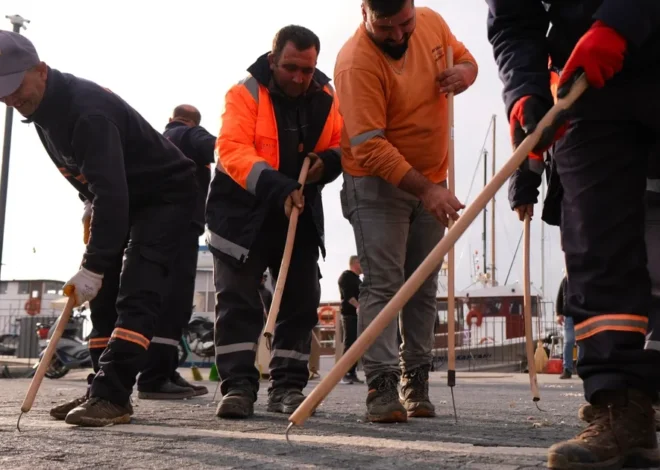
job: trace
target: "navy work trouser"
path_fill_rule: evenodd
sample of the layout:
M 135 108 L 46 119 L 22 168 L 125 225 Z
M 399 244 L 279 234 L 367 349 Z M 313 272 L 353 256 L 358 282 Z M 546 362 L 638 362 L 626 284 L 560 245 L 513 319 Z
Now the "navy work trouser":
M 179 360 L 178 353 L 178 345 L 181 340 L 182 332 L 189 322 L 192 315 L 199 245 L 199 228 L 195 225 L 191 225 L 181 238 L 181 244 L 177 258 L 171 271 L 167 296 L 164 303 L 162 315 L 156 326 L 155 332 L 148 349 L 147 362 L 138 379 L 138 389 L 142 391 L 156 391 L 168 380 L 176 379 L 175 375 Z
M 285 244 L 288 221 L 283 213 L 270 216 L 250 250 L 249 256 L 245 264 L 238 266 L 234 260 L 214 255 L 214 277 L 216 292 L 215 344 L 216 352 L 216 364 L 221 383 L 220 388 L 223 396 L 233 387 L 250 388 L 256 393 L 259 387 L 259 372 L 255 367 L 256 351 L 264 325 L 264 307 L 259 292 L 259 287 L 264 271 L 268 268 L 273 279 L 278 277 Z M 307 385 L 309 374 L 308 363 L 311 349 L 312 331 L 318 320 L 317 310 L 320 299 L 320 272 L 318 267 L 319 251 L 318 236 L 308 212 L 303 212 L 299 220 L 287 277 L 274 332 L 270 370 L 271 388 L 293 388 L 301 390 Z
M 576 338 L 579 346 L 578 372 L 584 383 L 586 397 L 590 402 L 598 391 L 637 388 L 655 398 L 656 390 L 653 383 L 660 372 L 660 352 L 644 348 L 651 302 L 651 289 L 645 242 L 645 199 L 647 164 L 660 134 L 660 123 L 657 112 L 660 107 L 660 86 L 654 76 L 636 83 L 618 87 L 607 86 L 600 90 L 589 90 L 578 100 L 572 111 L 574 118 L 572 127 L 556 146 L 554 156 L 564 191 L 561 214 L 561 233 L 567 271 L 566 315 L 574 317 Z
M 130 231 L 125 252 L 118 255 L 114 266 L 105 272 L 102 287 L 96 298 L 90 302 L 92 327 L 89 344 L 96 375 L 92 381 L 90 396 L 102 398 L 124 406 L 128 400 L 138 373 L 144 368 L 147 358 L 147 350 L 161 314 L 164 299 L 168 290 L 170 273 L 179 250 L 184 230 L 189 226 L 194 202 L 194 193 L 190 192 L 190 198 L 181 202 L 163 202 L 143 205 L 130 211 Z

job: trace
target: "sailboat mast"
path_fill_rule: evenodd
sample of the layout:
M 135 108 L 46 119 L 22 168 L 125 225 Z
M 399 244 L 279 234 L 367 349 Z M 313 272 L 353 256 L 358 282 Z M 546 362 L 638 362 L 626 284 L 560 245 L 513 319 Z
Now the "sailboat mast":
M 497 286 L 496 275 L 496 245 L 495 231 L 496 223 L 495 219 L 496 213 L 496 197 L 494 196 L 491 202 L 491 286 Z M 492 117 L 492 159 L 491 163 L 492 173 L 492 178 L 494 178 L 496 171 L 496 116 L 495 113 Z
M 488 273 L 487 256 L 487 215 L 488 209 L 484 207 L 483 216 L 483 271 L 484 275 Z M 487 156 L 488 158 L 488 151 L 484 149 L 484 188 L 487 184 L 488 170 Z

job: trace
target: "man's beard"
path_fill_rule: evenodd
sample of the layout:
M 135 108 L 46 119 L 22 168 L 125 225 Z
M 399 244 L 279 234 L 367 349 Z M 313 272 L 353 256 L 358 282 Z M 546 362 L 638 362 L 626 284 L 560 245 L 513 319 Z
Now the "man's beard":
M 402 58 L 406 52 L 409 46 L 409 41 L 412 33 L 405 35 L 403 42 L 398 44 L 395 44 L 387 42 L 377 42 L 370 33 L 370 35 L 375 44 L 386 54 L 396 61 Z

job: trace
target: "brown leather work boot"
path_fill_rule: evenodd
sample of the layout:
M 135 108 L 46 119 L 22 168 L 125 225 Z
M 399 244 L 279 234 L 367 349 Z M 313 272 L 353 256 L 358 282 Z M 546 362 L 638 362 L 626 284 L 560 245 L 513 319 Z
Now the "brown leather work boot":
M 50 410 L 50 416 L 58 420 L 64 420 L 70 411 L 86 402 L 89 398 L 90 385 L 94 377 L 94 374 L 90 374 L 87 378 L 88 386 L 85 394 L 81 397 L 76 398 L 65 403 L 58 405 L 54 407 Z
M 656 468 L 660 463 L 660 457 L 655 430 L 654 411 L 649 397 L 639 391 L 631 389 L 627 391 L 612 391 L 600 392 L 595 398 L 590 411 L 592 419 L 587 427 L 574 439 L 553 445 L 548 452 L 548 469 L 591 469 L 617 470 L 624 468 Z
M 401 388 L 400 399 L 407 412 L 408 417 L 432 417 L 436 416 L 435 409 L 429 398 L 429 374 L 430 366 L 423 366 L 407 372 L 403 374 L 401 381 Z
M 84 396 L 76 398 L 65 403 L 58 405 L 54 407 L 50 410 L 50 416 L 58 420 L 64 420 L 69 412 L 86 402 L 88 399 L 88 392 Z
M 594 418 L 594 412 L 591 404 L 586 404 L 581 406 L 578 412 L 578 416 L 580 420 L 590 423 Z M 655 424 L 656 432 L 660 431 L 660 404 L 654 404 L 653 408 L 655 412 Z
M 68 424 L 86 427 L 100 427 L 112 424 L 126 424 L 130 423 L 132 413 L 134 412 L 129 400 L 125 405 L 118 405 L 107 400 L 96 397 L 91 397 L 90 399 L 67 414 L 65 421 Z
M 398 379 L 397 374 L 391 373 L 387 373 L 375 377 L 369 383 L 369 389 L 366 401 L 367 409 L 366 419 L 370 422 L 384 423 L 407 422 L 407 414 L 406 410 L 400 402 L 397 389 L 398 383 Z

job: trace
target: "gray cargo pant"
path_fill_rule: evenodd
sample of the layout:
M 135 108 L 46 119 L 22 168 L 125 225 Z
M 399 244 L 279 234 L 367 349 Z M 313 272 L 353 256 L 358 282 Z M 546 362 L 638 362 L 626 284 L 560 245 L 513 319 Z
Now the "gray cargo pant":
M 362 333 L 442 238 L 445 228 L 436 218 L 426 211 L 418 199 L 376 176 L 354 177 L 344 173 L 344 183 L 340 194 L 343 214 L 353 227 L 358 255 L 364 276 L 359 298 L 358 332 Z M 419 367 L 431 365 L 435 322 L 437 314 L 437 283 L 439 265 L 405 306 L 399 316 L 399 324 L 403 341 L 398 352 L 397 326 L 394 322 L 389 325 L 366 352 L 362 359 L 367 382 L 384 373 L 405 373 Z

